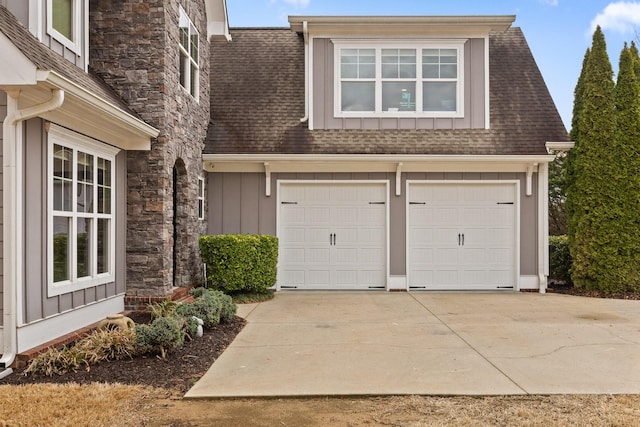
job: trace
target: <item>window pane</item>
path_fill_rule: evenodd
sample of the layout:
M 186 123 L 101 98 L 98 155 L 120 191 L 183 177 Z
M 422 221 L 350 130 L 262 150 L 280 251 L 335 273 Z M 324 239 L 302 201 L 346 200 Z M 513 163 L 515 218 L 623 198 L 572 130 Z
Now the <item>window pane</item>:
M 412 49 L 382 49 L 382 78 L 416 78 L 416 52 Z
M 382 85 L 382 111 L 416 111 L 415 98 L 416 100 L 415 91 L 416 84 L 412 82 L 384 82 Z
M 198 51 L 199 47 L 199 37 L 194 28 L 192 28 L 191 41 L 191 45 L 190 54 L 193 61 L 197 64 L 199 60 L 199 55 Z
M 69 273 L 69 264 L 70 260 L 68 243 L 69 231 L 69 218 L 65 217 L 53 217 L 53 282 L 59 282 L 71 279 L 70 278 Z
M 189 70 L 189 66 L 190 62 L 186 56 L 181 51 L 180 56 L 180 84 L 184 87 L 188 86 L 187 85 L 187 75 Z
M 98 219 L 97 240 L 97 274 L 105 273 L 109 272 L 109 238 L 110 234 L 109 230 L 111 222 L 107 219 Z
M 77 179 L 77 204 L 76 208 L 78 212 L 93 212 L 93 180 L 94 156 L 78 151 L 77 156 L 77 168 L 78 172 Z
M 73 6 L 74 0 L 52 0 L 52 27 L 69 40 L 73 40 Z
M 98 181 L 101 185 L 98 186 L 98 213 L 109 214 L 111 213 L 111 161 L 100 158 L 98 160 Z
M 86 277 L 91 275 L 91 259 L 90 255 L 91 249 L 90 239 L 91 235 L 91 219 L 85 218 L 77 218 L 77 246 L 76 250 L 77 254 L 77 277 L 79 278 Z
M 457 78 L 457 65 L 453 64 L 444 64 L 440 66 L 440 77 L 443 78 Z
M 456 82 L 423 82 L 423 111 L 456 111 L 457 106 L 456 103 Z
M 375 78 L 375 64 L 360 64 L 359 67 L 359 77 L 362 78 Z
M 343 82 L 342 84 L 341 101 L 342 111 L 374 111 L 375 107 L 375 84 L 372 82 Z
M 191 95 L 195 97 L 197 93 L 198 89 L 198 80 L 199 76 L 198 69 L 196 65 L 192 63 L 191 65 L 190 86 L 190 91 Z

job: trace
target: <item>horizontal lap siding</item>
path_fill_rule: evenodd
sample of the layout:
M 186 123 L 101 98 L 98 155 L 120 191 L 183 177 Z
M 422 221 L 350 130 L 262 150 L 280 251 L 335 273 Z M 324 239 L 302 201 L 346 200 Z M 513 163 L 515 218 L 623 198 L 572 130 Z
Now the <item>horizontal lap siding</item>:
M 276 235 L 277 193 L 277 180 L 389 180 L 390 219 L 389 223 L 390 253 L 390 275 L 406 275 L 406 180 L 521 180 L 521 196 L 520 201 L 521 217 L 520 230 L 521 236 L 520 251 L 521 275 L 536 275 L 537 257 L 537 239 L 536 174 L 533 178 L 533 195 L 528 197 L 524 195 L 525 183 L 525 175 L 521 173 L 449 173 L 402 173 L 402 195 L 395 196 L 395 174 L 391 173 L 275 173 L 271 175 L 271 197 L 265 196 L 265 175 L 258 173 L 209 173 L 207 186 L 208 220 L 208 234 L 222 234 L 243 233 Z
M 125 234 L 124 216 L 126 212 L 123 195 L 125 191 L 126 155 L 123 151 L 116 159 L 117 212 L 116 217 L 116 280 L 119 284 L 111 283 L 97 286 L 54 297 L 47 297 L 47 152 L 47 141 L 42 119 L 27 120 L 24 130 L 25 145 L 24 150 L 25 207 L 24 214 L 24 241 L 25 265 L 23 271 L 25 282 L 23 292 L 25 301 L 23 322 L 28 323 L 101 300 L 124 292 L 125 280 L 124 270 Z

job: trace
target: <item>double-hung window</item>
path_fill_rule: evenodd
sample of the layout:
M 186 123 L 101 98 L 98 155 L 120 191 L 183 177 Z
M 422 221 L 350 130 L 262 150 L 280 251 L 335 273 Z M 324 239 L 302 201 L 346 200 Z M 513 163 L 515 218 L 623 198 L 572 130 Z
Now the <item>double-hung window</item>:
M 205 209 L 205 182 L 203 178 L 198 178 L 198 219 L 202 220 L 204 219 Z
M 182 7 L 180 7 L 179 28 L 180 26 L 180 44 L 179 48 L 180 54 L 180 83 L 197 101 L 199 92 L 199 35 L 197 30 Z
M 47 0 L 47 31 L 49 35 L 68 48 L 78 54 L 81 52 L 81 21 L 83 18 L 81 8 L 81 0 Z
M 414 41 L 400 42 L 402 41 L 383 42 L 334 40 L 336 69 L 335 106 L 336 117 L 461 117 L 463 113 L 463 74 L 464 40 L 443 40 L 418 43 Z
M 115 159 L 118 149 L 106 145 L 52 124 L 49 129 L 48 138 L 48 295 L 53 296 L 109 282 L 114 280 L 115 236 Z

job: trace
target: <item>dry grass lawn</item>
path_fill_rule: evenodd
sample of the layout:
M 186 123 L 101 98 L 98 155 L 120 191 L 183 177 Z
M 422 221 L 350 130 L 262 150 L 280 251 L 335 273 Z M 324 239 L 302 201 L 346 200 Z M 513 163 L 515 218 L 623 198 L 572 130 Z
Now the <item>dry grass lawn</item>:
M 405 396 L 366 398 L 238 399 L 185 401 L 166 389 L 147 387 L 97 384 L 80 386 L 72 384 L 67 385 L 38 384 L 21 386 L 0 386 L 0 426 L 164 426 L 185 427 L 210 426 L 477 426 L 640 426 L 640 395 L 609 395 L 460 397 Z
M 98 383 L 90 385 L 64 384 L 39 384 L 15 386 L 0 385 L 0 426 L 18 426 L 22 427 L 49 426 L 139 426 L 146 425 L 144 406 L 146 402 L 152 401 L 159 397 L 157 389 L 140 386 L 128 386 Z

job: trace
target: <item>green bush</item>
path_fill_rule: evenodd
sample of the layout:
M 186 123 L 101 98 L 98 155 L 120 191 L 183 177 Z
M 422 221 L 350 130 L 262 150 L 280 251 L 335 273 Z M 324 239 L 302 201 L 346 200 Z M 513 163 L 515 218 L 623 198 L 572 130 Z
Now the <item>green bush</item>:
M 210 328 L 221 322 L 229 322 L 235 315 L 237 307 L 233 302 L 232 298 L 221 291 L 199 287 L 191 290 L 191 294 L 195 296 L 195 301 L 188 303 L 179 304 L 175 311 L 176 315 L 186 318 L 197 317 L 203 320 L 205 328 Z
M 135 334 L 136 332 L 136 347 L 139 353 L 159 353 L 164 360 L 167 353 L 182 346 L 185 337 L 185 333 L 178 319 L 171 317 L 161 317 L 154 320 L 151 325 L 136 325 Z
M 569 285 L 572 285 L 570 270 L 571 271 L 572 260 L 570 253 L 568 237 L 565 234 L 560 236 L 549 236 L 549 256 L 550 272 L 549 279 L 563 282 Z
M 276 281 L 278 249 L 278 241 L 276 237 L 263 235 L 217 235 L 213 236 L 202 236 L 199 241 L 201 256 L 207 267 L 207 286 L 222 289 L 226 293 L 259 291 L 263 291 L 275 285 Z

